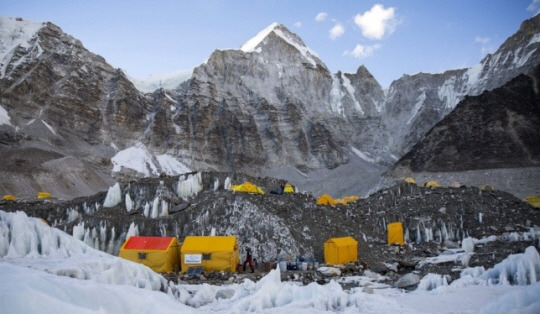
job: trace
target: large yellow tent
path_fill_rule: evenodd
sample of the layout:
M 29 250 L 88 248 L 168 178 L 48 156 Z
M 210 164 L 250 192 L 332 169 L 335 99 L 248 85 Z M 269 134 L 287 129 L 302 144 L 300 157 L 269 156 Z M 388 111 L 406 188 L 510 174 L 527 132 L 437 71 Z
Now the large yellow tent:
M 525 200 L 534 207 L 540 208 L 540 196 L 536 195 L 525 196 Z
M 174 271 L 178 271 L 180 266 L 179 259 L 179 244 L 176 237 L 161 237 L 139 236 L 130 236 L 123 245 L 120 250 L 119 256 L 128 260 L 143 264 L 160 273 L 170 273 Z
M 328 194 L 322 194 L 317 200 L 316 204 L 319 205 L 333 205 L 337 204 L 336 200 L 335 200 Z
M 404 245 L 404 237 L 403 226 L 401 222 L 394 222 L 387 225 L 387 240 L 388 244 L 395 244 Z
M 324 255 L 325 263 L 333 265 L 350 263 L 358 261 L 358 254 L 357 256 L 358 245 L 356 240 L 350 236 L 335 238 L 328 239 L 324 244 Z
M 254 184 L 250 182 L 245 182 L 245 183 L 238 185 L 231 185 L 230 189 L 236 192 L 253 193 L 264 194 L 264 191 L 260 188 Z
M 182 272 L 186 272 L 191 267 L 195 267 L 202 266 L 204 271 L 225 271 L 236 272 L 237 266 L 240 262 L 240 255 L 236 236 L 187 236 L 184 241 L 180 250 L 181 260 L 181 268 Z
M 438 188 L 441 186 L 435 181 L 430 181 L 426 183 L 425 186 L 425 187 L 434 188 Z

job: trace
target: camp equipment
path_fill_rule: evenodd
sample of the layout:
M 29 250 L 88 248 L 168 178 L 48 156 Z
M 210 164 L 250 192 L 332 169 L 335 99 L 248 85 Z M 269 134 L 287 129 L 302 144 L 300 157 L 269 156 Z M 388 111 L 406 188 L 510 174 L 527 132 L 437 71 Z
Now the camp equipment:
M 128 260 L 146 265 L 157 272 L 164 273 L 169 273 L 178 271 L 180 266 L 179 259 L 179 244 L 176 237 L 132 236 L 124 242 L 120 250 L 119 256 Z
M 416 183 L 415 179 L 411 177 L 407 177 L 405 180 L 406 183 L 415 184 L 416 184 Z
M 357 241 L 350 236 L 345 236 L 347 237 L 332 238 L 328 240 L 324 243 L 324 253 L 325 263 L 333 265 L 344 264 L 358 261 L 357 251 L 358 249 Z
M 16 201 L 16 197 L 13 195 L 4 195 L 2 198 L 2 200 L 9 201 Z
M 438 188 L 441 186 L 435 181 L 430 181 L 426 183 L 425 186 L 425 187 L 434 188 Z

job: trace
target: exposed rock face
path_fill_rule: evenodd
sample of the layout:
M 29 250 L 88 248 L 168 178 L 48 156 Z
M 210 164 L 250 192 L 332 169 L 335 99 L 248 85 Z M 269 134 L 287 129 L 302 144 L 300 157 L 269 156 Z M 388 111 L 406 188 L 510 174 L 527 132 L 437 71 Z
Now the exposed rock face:
M 434 172 L 443 171 L 462 171 L 476 169 L 523 167 L 540 166 L 540 158 L 540 96 L 538 84 L 540 80 L 540 65 L 535 70 L 530 76 L 520 75 L 505 85 L 492 91 L 487 91 L 478 96 L 470 96 L 461 101 L 455 109 L 429 131 L 423 139 L 408 153 L 399 161 L 398 167 L 409 167 L 413 172 L 428 171 Z
M 385 103 L 385 111 L 382 116 L 383 124 L 389 133 L 389 139 L 390 152 L 399 157 L 405 153 L 432 127 L 452 110 L 467 95 L 478 95 L 487 90 L 491 90 L 504 84 L 521 73 L 530 73 L 540 62 L 540 16 L 536 16 L 523 22 L 519 30 L 504 42 L 495 53 L 487 55 L 479 64 L 468 69 L 447 71 L 441 74 L 430 74 L 420 73 L 412 76 L 406 75 L 391 84 Z

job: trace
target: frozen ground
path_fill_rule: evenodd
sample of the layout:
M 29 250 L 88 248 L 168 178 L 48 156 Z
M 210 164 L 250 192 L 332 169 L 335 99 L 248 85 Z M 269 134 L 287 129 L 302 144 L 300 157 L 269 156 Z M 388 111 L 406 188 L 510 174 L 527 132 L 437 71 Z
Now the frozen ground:
M 381 276 L 366 272 L 363 276 L 336 278 L 325 285 L 314 283 L 304 286 L 295 283 L 281 282 L 279 270 L 273 270 L 257 282 L 246 279 L 243 283 L 220 286 L 173 284 L 144 266 L 127 261 L 90 248 L 84 243 L 21 212 L 11 213 L 0 211 L 0 310 L 5 313 L 146 313 L 150 312 L 161 313 L 238 313 L 245 312 L 282 313 L 286 311 L 297 313 L 322 313 L 326 312 L 369 313 L 540 313 L 540 257 L 535 247 L 528 247 L 524 253 L 512 255 L 487 271 L 483 267 L 467 268 L 462 270 L 460 278 L 449 284 L 441 276 L 434 274 L 423 277 L 415 291 L 410 292 L 380 284 Z M 361 286 L 348 290 L 344 290 L 337 281 L 356 281 Z M 471 249 L 464 244 L 465 251 Z

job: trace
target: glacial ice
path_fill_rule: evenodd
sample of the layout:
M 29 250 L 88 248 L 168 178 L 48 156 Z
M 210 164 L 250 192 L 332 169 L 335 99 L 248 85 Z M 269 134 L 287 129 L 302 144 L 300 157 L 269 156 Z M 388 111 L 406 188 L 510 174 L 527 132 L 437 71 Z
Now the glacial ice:
M 120 186 L 118 182 L 117 183 L 108 189 L 108 192 L 106 196 L 105 200 L 103 204 L 104 207 L 113 207 L 120 203 L 122 200 L 122 195 Z

